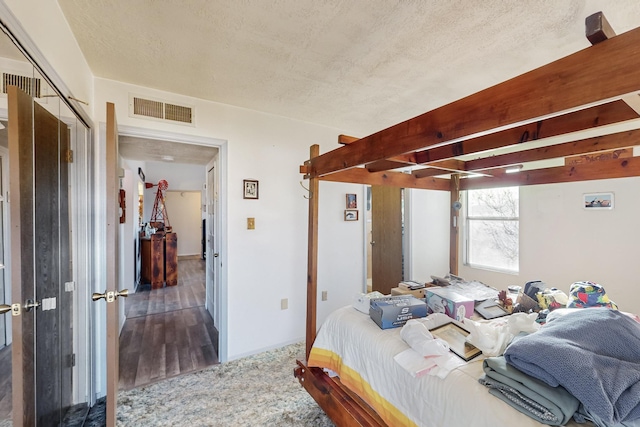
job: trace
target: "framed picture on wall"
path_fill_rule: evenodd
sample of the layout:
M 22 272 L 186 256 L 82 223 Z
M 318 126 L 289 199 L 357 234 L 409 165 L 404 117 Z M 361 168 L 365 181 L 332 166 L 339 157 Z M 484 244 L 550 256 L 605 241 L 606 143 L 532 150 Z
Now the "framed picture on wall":
M 259 184 L 257 180 L 243 180 L 243 199 L 259 199 Z
M 587 210 L 609 210 L 613 209 L 614 205 L 614 194 L 611 192 L 605 192 L 601 193 L 588 193 L 583 195 L 583 207 Z
M 358 221 L 358 210 L 354 209 L 348 209 L 344 211 L 344 220 L 347 221 Z
M 357 198 L 356 194 L 346 194 L 346 209 L 357 209 Z

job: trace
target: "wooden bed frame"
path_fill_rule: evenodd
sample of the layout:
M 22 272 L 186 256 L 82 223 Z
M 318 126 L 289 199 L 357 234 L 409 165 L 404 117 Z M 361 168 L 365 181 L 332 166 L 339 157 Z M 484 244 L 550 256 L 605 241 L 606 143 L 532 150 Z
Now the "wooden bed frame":
M 308 247 L 306 351 L 307 360 L 316 335 L 319 180 L 450 191 L 452 202 L 457 201 L 459 191 L 471 189 L 557 183 L 640 176 L 640 157 L 633 157 L 633 146 L 640 145 L 640 128 L 583 139 L 570 133 L 640 118 L 640 28 L 616 36 L 601 12 L 586 18 L 586 35 L 593 46 L 487 89 L 360 139 L 341 135 L 338 140 L 345 146 L 321 155 L 317 144 L 310 148 L 310 158 L 299 170 L 310 183 Z M 335 379 L 329 378 L 320 368 L 310 368 L 300 361 L 293 374 L 337 426 L 386 426 L 374 410 Z M 451 208 L 450 272 L 457 275 L 458 247 L 457 210 Z M 527 162 L 564 157 L 566 165 L 532 170 Z M 511 146 L 510 153 L 493 155 L 488 151 Z M 556 143 L 546 142 L 547 137 L 565 135 L 564 142 Z M 410 174 L 393 170 L 421 164 Z M 506 173 L 507 168 L 523 168 L 519 173 Z M 479 153 L 470 160 L 461 160 L 462 156 Z M 466 179 L 471 174 L 483 176 Z

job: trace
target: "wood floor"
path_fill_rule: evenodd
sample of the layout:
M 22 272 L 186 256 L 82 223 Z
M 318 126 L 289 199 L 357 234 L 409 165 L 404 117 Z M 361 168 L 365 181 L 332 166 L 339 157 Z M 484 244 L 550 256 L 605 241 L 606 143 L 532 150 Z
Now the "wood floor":
M 154 290 L 144 289 L 129 296 L 125 301 L 126 320 L 120 336 L 120 388 L 126 390 L 155 382 L 178 375 L 199 370 L 217 363 L 218 335 L 210 315 L 204 308 L 205 296 L 205 261 L 198 259 L 180 259 L 178 267 L 178 285 Z

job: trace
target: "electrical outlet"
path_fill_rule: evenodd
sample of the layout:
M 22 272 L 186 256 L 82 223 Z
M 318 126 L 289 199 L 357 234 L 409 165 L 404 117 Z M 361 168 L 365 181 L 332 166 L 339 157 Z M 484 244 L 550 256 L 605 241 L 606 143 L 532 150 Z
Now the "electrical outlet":
M 328 297 L 328 291 L 322 291 L 321 297 L 322 301 L 327 301 Z
M 281 310 L 284 310 L 288 309 L 288 300 L 287 298 L 283 298 L 281 301 Z
M 248 218 L 247 219 L 247 229 L 250 230 L 254 230 L 255 228 L 255 218 L 250 218 L 252 217 Z

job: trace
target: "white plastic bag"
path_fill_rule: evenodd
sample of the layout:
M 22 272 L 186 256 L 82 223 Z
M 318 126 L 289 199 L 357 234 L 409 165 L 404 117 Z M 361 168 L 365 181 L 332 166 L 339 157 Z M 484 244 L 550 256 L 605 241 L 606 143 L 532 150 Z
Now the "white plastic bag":
M 487 356 L 499 356 L 503 354 L 508 344 L 512 341 L 514 337 L 522 332 L 531 333 L 537 331 L 540 326 L 536 321 L 537 313 L 526 314 L 524 313 L 516 313 L 509 316 L 499 318 L 487 321 L 474 321 L 466 318 L 464 323 L 470 332 L 466 340 L 478 348 Z

